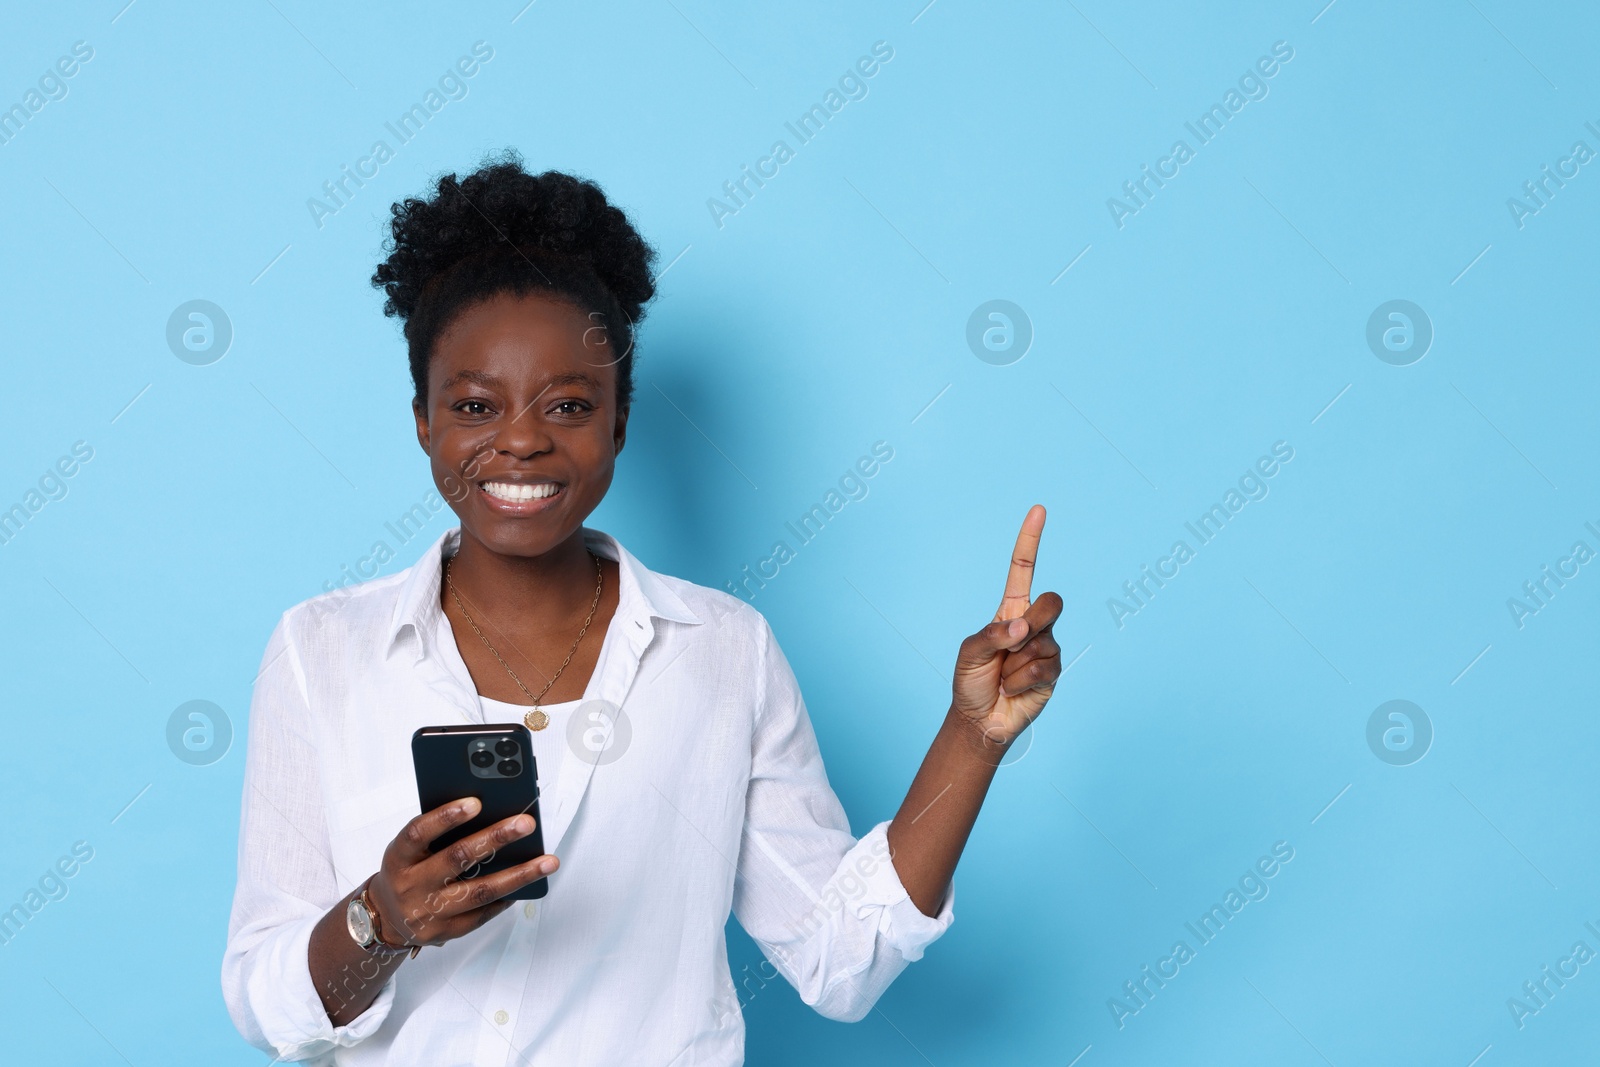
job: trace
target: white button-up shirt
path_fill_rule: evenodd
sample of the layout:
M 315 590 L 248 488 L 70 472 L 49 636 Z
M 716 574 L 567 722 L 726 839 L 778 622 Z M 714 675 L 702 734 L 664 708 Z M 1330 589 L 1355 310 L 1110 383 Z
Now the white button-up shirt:
M 743 1022 L 723 930 L 730 910 L 805 1002 L 830 1019 L 856 1020 L 953 920 L 953 886 L 935 917 L 925 916 L 909 898 L 888 857 L 885 820 L 857 841 L 828 779 L 797 682 L 763 615 L 732 595 L 650 571 L 608 535 L 584 528 L 589 549 L 620 564 L 619 600 L 554 785 L 540 797 L 544 844 L 563 861 L 542 901 L 515 905 L 475 931 L 401 964 L 368 1010 L 344 1027 L 331 1025 L 308 971 L 308 942 L 318 919 L 380 866 L 385 846 L 420 809 L 409 743 L 419 726 L 489 721 L 457 646 L 439 628 L 441 563 L 460 543 L 456 527 L 401 573 L 313 598 L 286 611 L 268 640 L 250 711 L 236 890 L 221 978 L 227 1007 L 245 1039 L 281 1059 L 355 1065 L 737 1065 L 743 1062 Z

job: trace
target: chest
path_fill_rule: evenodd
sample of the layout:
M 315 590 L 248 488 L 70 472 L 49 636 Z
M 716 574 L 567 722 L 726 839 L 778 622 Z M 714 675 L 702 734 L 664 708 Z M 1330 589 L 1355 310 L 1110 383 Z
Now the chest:
M 587 686 L 547 693 L 546 703 L 583 699 L 584 705 L 563 731 L 563 781 L 548 802 L 566 804 L 560 820 L 570 826 L 559 851 L 570 881 L 584 867 L 571 862 L 586 854 L 611 856 L 613 864 L 662 855 L 656 845 L 689 833 L 703 850 L 705 834 L 735 855 L 750 774 L 757 691 L 754 663 L 694 634 L 637 635 L 618 625 L 609 627 L 584 666 L 576 654 L 566 670 Z M 341 874 L 357 881 L 380 864 L 384 848 L 419 809 L 410 750 L 411 734 L 423 726 L 485 721 L 479 694 L 518 705 L 528 702 L 516 684 L 503 696 L 488 692 L 466 655 L 441 647 L 418 663 L 403 657 L 377 661 L 315 712 L 325 811 L 335 863 Z M 487 662 L 506 675 L 491 653 Z
M 504 619 L 470 616 L 446 597 L 442 597 L 443 620 L 436 640 L 451 642 L 473 681 L 476 692 L 497 701 L 514 704 L 561 703 L 582 698 L 598 665 L 604 639 L 616 612 L 618 600 L 614 580 L 603 592 L 591 619 L 586 612 L 552 625 L 535 618 Z

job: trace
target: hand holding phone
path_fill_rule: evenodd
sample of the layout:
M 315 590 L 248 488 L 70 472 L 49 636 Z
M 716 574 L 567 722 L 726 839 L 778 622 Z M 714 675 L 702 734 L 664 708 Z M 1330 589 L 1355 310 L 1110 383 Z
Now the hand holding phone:
M 463 874 L 536 829 L 533 816 L 522 814 L 499 821 L 434 853 L 429 847 L 440 837 L 479 816 L 483 806 L 477 798 L 467 797 L 443 805 L 413 818 L 387 846 L 380 871 L 372 879 L 369 890 L 382 921 L 385 936 L 412 945 L 439 945 L 471 932 L 513 905 L 508 896 L 555 871 L 560 864 L 555 856 L 541 856 L 491 874 L 466 879 Z
M 545 896 L 548 876 L 560 866 L 558 858 L 544 854 L 538 819 L 536 771 L 525 726 L 519 725 L 440 727 L 418 730 L 412 741 L 423 813 L 407 823 L 386 848 L 380 870 L 372 879 L 369 891 L 387 938 L 415 945 L 439 945 L 470 932 L 504 911 L 516 900 Z M 494 767 L 486 769 L 481 751 L 495 753 Z M 509 739 L 517 748 L 496 753 L 494 747 Z

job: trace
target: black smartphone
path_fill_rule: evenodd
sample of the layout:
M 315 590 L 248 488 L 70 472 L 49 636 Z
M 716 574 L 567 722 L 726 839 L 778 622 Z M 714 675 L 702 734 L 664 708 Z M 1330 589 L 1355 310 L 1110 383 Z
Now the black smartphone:
M 446 832 L 432 843 L 429 850 L 436 852 L 462 838 L 517 814 L 528 813 L 535 819 L 535 831 L 506 845 L 462 875 L 465 879 L 495 873 L 543 855 L 542 824 L 538 807 L 537 769 L 528 730 L 522 723 L 506 724 L 436 726 L 419 728 L 413 735 L 412 747 L 421 811 L 426 812 L 467 796 L 479 797 L 483 807 L 475 818 Z M 548 878 L 540 878 L 499 899 L 524 900 L 543 898 L 548 891 Z

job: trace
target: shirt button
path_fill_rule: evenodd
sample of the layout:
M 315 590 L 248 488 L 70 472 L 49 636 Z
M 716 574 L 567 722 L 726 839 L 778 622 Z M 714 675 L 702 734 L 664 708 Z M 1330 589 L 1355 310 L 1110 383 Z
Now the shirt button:
M 500 1010 L 495 1013 L 494 1018 L 495 1024 L 504 1025 L 509 1021 L 509 1016 L 507 1012 L 503 1010 Z
M 536 905 L 533 901 L 525 902 L 523 910 L 525 916 L 530 919 L 535 917 L 536 913 Z

